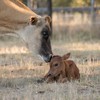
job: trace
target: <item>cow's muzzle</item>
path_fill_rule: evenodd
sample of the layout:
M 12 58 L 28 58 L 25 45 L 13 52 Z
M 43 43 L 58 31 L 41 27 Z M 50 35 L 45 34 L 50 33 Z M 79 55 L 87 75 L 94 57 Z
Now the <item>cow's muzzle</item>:
M 52 58 L 52 54 L 48 54 L 50 55 L 47 55 L 43 56 L 45 55 L 40 55 L 40 56 L 44 61 L 48 63 L 49 62 L 50 62 Z
M 52 54 L 50 54 L 46 56 L 43 56 L 44 61 L 46 62 L 50 62 L 52 57 Z

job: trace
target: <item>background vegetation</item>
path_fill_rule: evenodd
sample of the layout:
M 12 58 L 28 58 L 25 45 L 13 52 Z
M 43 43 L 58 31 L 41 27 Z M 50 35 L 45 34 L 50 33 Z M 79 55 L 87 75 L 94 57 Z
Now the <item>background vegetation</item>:
M 86 6 L 90 6 L 91 2 L 90 4 L 91 0 L 52 0 L 53 4 L 53 7 L 69 7 L 67 6 L 72 7 Z M 45 7 L 47 5 L 45 5 L 47 1 L 48 0 L 32 0 L 32 2 L 37 2 L 41 4 L 38 4 Z M 95 0 L 95 6 L 99 6 L 100 4 L 100 0 Z M 28 1 L 26 0 L 19 0 L 21 1 L 25 2 L 24 3 Z M 43 4 L 44 2 L 44 6 Z

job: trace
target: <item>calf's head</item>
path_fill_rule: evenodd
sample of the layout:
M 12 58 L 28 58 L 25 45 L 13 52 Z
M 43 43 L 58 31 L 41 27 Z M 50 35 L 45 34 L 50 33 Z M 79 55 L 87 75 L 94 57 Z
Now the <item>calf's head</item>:
M 65 73 L 65 63 L 64 63 L 66 59 L 68 59 L 70 55 L 70 53 L 66 54 L 63 56 L 62 57 L 58 55 L 53 56 L 50 62 L 50 69 L 48 73 L 48 76 L 56 77 L 60 75 L 61 74 Z

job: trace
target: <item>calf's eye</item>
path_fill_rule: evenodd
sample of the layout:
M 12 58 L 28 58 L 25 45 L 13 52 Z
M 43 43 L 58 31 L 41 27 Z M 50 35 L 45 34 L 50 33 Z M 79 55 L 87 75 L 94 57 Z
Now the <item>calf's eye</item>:
M 59 66 L 58 65 L 58 63 L 54 64 L 55 67 Z

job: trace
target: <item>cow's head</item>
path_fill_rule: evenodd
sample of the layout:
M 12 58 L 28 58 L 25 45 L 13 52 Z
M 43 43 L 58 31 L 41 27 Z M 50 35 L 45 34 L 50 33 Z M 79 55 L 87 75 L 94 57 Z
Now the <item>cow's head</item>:
M 66 54 L 63 56 L 62 57 L 57 55 L 53 56 L 50 62 L 50 69 L 47 76 L 57 77 L 58 76 L 61 74 L 65 74 L 65 69 L 66 65 L 65 64 L 65 60 L 69 58 L 70 54 L 69 52 L 68 54 Z
M 31 17 L 30 20 L 23 30 L 20 31 L 22 31 L 21 34 L 20 34 L 24 41 L 26 42 L 27 46 L 33 54 L 40 55 L 43 59 L 44 61 L 49 62 L 50 62 L 52 55 L 52 51 L 50 39 L 51 33 L 50 22 L 51 24 L 51 18 L 48 16 L 42 17 L 38 16 L 40 17 Z
M 50 39 L 51 33 L 50 22 L 51 24 L 51 18 L 48 16 L 47 15 L 44 19 L 45 23 L 46 21 L 45 25 L 44 25 L 42 30 L 41 31 L 41 37 L 42 35 L 41 40 L 41 44 L 40 48 L 39 53 L 43 59 L 47 62 L 51 62 L 50 61 L 52 57 L 52 51 Z

